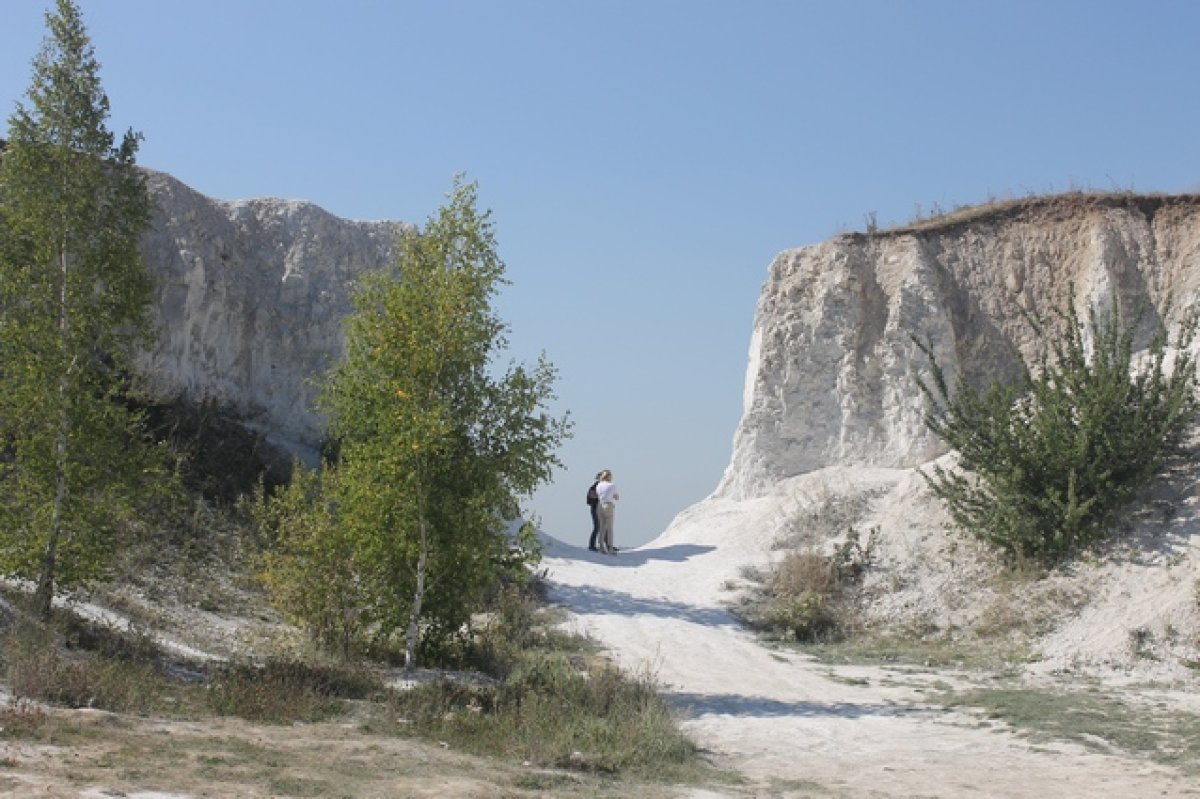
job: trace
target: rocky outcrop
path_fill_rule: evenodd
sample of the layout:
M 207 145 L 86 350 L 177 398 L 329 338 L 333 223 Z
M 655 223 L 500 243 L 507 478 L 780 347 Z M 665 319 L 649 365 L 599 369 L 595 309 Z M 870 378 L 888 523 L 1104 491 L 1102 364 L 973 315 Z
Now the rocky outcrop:
M 885 233 L 844 235 L 825 243 L 781 253 L 772 264 L 757 307 L 746 379 L 743 416 L 735 434 L 732 458 L 716 494 L 733 500 L 759 496 L 781 480 L 832 465 L 914 466 L 944 452 L 923 423 L 924 400 L 916 382 L 929 368 L 912 337 L 929 342 L 950 380 L 961 374 L 976 384 L 1018 371 L 1018 353 L 1033 357 L 1035 342 L 1022 309 L 1044 316 L 1052 308 L 1064 308 L 1072 290 L 1078 308 L 1107 308 L 1114 295 L 1127 313 L 1145 299 L 1161 309 L 1170 294 L 1177 312 L 1200 300 L 1200 196 L 1064 195 L 987 206 Z
M 314 409 L 316 390 L 312 381 L 342 354 L 344 342 L 342 327 L 355 277 L 365 270 L 378 270 L 391 262 L 393 242 L 403 225 L 396 222 L 357 222 L 337 218 L 310 203 L 272 199 L 227 202 L 210 199 L 163 173 L 148 172 L 148 186 L 157 206 L 152 229 L 143 242 L 143 256 L 158 282 L 153 312 L 158 331 L 154 347 L 138 355 L 137 366 L 151 393 L 161 399 L 211 403 L 295 454 L 314 449 L 321 441 L 323 422 Z

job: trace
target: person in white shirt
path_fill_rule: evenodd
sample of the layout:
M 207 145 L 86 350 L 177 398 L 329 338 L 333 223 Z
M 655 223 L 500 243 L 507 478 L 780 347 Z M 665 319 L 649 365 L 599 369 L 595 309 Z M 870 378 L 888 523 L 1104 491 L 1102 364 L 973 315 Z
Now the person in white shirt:
M 613 544 L 613 528 L 616 502 L 619 498 L 611 471 L 606 469 L 601 472 L 596 488 L 598 499 L 598 512 L 600 524 L 600 530 L 599 551 L 606 554 L 615 554 L 618 550 Z
M 594 481 L 586 493 L 586 501 L 589 507 L 592 525 L 588 549 L 591 551 L 598 551 L 597 542 L 600 529 L 600 523 L 598 513 L 599 498 L 596 492 L 596 488 L 599 482 L 603 472 L 596 474 Z

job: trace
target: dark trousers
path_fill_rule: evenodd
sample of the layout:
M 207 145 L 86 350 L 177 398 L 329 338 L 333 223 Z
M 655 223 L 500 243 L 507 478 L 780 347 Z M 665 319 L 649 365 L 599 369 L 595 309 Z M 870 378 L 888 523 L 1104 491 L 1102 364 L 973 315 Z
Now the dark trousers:
M 589 504 L 592 521 L 592 529 L 589 544 L 589 549 L 596 550 L 597 537 L 599 530 L 598 503 Z

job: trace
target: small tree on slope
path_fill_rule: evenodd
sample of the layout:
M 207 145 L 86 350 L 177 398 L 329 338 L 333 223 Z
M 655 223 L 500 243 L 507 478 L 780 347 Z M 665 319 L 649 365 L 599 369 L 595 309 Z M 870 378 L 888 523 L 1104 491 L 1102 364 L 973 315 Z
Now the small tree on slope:
M 151 284 L 137 246 L 150 221 L 151 203 L 134 161 L 139 137 L 128 132 L 117 147 L 105 124 L 109 106 L 98 77 L 98 64 L 77 7 L 69 0 L 58 0 L 56 12 L 47 14 L 48 36 L 35 60 L 27 107 L 19 103 L 9 122 L 9 142 L 0 159 L 0 570 L 36 581 L 35 610 L 48 616 L 56 583 L 70 584 L 101 572 L 120 532 L 131 524 L 135 503 L 158 472 L 157 460 L 139 433 L 138 417 L 118 401 L 132 343 L 146 333 Z
M 1157 330 L 1140 362 L 1135 362 L 1134 342 L 1144 311 L 1124 321 L 1114 300 L 1106 315 L 1089 312 L 1086 327 L 1073 304 L 1053 318 L 1050 328 L 1033 323 L 1043 346 L 1035 370 L 1024 364 L 1021 378 L 1009 384 L 995 382 L 980 393 L 960 377 L 951 392 L 928 344 L 917 343 L 929 359 L 933 384 L 919 384 L 928 399 L 927 425 L 958 453 L 961 472 L 935 467 L 926 480 L 963 529 L 1003 549 L 1010 556 L 1052 563 L 1108 534 L 1116 515 L 1139 491 L 1161 475 L 1182 451 L 1182 444 L 1198 417 L 1196 362 L 1189 352 L 1197 334 L 1197 315 L 1189 313 L 1171 342 L 1165 329 Z M 1088 346 L 1086 330 L 1093 332 Z
M 339 455 L 315 481 L 308 476 L 260 508 L 259 515 L 275 545 L 265 561 L 267 580 L 288 609 L 326 642 L 347 645 L 364 630 L 379 638 L 403 630 L 406 668 L 415 668 L 419 642 L 431 643 L 456 634 L 511 562 L 507 525 L 520 514 L 519 501 L 547 479 L 558 462 L 553 452 L 569 433 L 569 421 L 551 417 L 543 407 L 553 396 L 554 368 L 543 358 L 532 369 L 515 365 L 496 377 L 492 357 L 505 347 L 505 326 L 490 305 L 503 279 L 504 266 L 496 254 L 489 214 L 476 211 L 475 185 L 456 182 L 454 192 L 423 231 L 401 236 L 395 273 L 368 276 L 354 298 L 355 311 L 347 321 L 346 357 L 326 378 L 321 399 Z

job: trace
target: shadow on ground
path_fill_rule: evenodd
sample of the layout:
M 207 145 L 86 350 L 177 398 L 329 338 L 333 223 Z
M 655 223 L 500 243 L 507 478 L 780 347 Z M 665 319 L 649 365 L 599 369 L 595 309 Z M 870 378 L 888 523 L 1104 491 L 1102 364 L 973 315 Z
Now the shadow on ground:
M 720 608 L 701 607 L 664 599 L 637 597 L 628 593 L 587 585 L 580 586 L 552 583 L 550 590 L 551 599 L 568 607 L 575 612 L 584 614 L 633 616 L 638 615 L 649 615 L 685 621 L 708 626 L 740 626 L 732 614 Z
M 725 694 L 672 693 L 668 691 L 663 695 L 672 705 L 693 717 L 708 715 L 767 718 L 796 717 L 832 717 L 852 719 L 862 717 L 899 716 L 931 712 L 923 709 L 893 704 L 824 703 L 814 702 L 788 702 L 757 696 Z
M 569 545 L 549 538 L 543 554 L 548 556 L 566 559 L 585 560 L 618 567 L 630 568 L 640 566 L 652 561 L 663 561 L 680 563 L 715 550 L 716 546 L 708 545 L 680 544 L 651 548 L 641 548 L 634 550 L 620 550 L 614 555 L 608 555 Z

